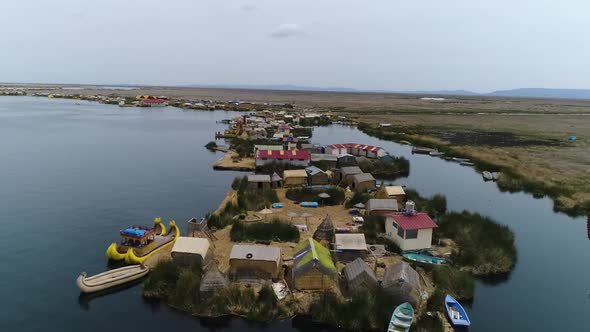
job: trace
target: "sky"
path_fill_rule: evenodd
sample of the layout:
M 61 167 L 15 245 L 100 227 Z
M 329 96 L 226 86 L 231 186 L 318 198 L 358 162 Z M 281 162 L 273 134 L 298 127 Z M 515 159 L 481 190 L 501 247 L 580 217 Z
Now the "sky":
M 0 82 L 86 83 L 91 84 L 200 85 L 278 85 L 287 84 L 318 87 L 345 87 L 366 90 L 389 90 L 394 91 L 467 89 L 478 92 L 527 87 L 590 89 L 590 2 L 586 0 L 383 0 L 250 0 L 246 1 L 222 0 L 92 0 L 4 1 L 0 14 Z

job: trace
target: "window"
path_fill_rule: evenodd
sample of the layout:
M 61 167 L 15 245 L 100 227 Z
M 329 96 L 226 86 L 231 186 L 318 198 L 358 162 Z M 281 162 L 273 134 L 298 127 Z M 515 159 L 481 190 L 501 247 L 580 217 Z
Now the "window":
M 406 230 L 405 233 L 405 239 L 416 239 L 418 236 L 418 230 Z
M 398 226 L 396 222 L 392 222 L 393 227 L 396 229 L 398 229 Z
M 398 228 L 397 234 L 400 238 L 404 238 L 404 230 L 402 228 Z

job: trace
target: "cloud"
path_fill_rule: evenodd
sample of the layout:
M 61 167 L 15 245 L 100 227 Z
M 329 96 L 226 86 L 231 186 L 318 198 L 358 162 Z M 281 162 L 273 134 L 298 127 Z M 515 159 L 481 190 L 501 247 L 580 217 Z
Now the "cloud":
M 240 7 L 240 8 L 245 11 L 252 11 L 256 9 L 257 7 L 255 5 L 251 4 L 245 4 Z
M 301 26 L 298 24 L 282 24 L 278 26 L 270 33 L 271 38 L 272 37 L 277 38 L 286 38 L 295 36 L 303 34 L 303 30 Z

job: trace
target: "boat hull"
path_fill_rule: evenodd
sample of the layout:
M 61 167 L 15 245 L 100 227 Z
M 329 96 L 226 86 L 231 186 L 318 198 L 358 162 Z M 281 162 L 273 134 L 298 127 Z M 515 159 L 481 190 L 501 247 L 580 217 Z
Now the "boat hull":
M 126 250 L 123 254 L 119 251 L 117 243 L 111 243 L 111 245 L 107 248 L 106 255 L 109 259 L 115 260 L 117 261 L 124 260 L 127 255 L 127 251 Z
M 414 310 L 411 304 L 407 302 L 405 302 L 395 308 L 392 314 L 389 325 L 388 332 L 408 332 L 412 324 L 414 316 Z
M 466 312 L 459 302 L 449 295 L 446 295 L 445 300 L 445 308 L 448 316 L 453 326 L 458 327 L 470 327 L 470 320 Z
M 438 265 L 445 264 L 448 262 L 443 258 L 441 258 L 432 256 L 417 254 L 407 253 L 402 254 L 402 256 L 405 259 L 412 262 L 420 263 Z
M 142 265 L 133 265 L 111 270 L 92 276 L 88 277 L 84 271 L 77 278 L 76 283 L 81 292 L 86 293 L 90 293 L 102 291 L 113 287 L 131 282 L 139 279 L 145 276 L 149 273 L 149 268 Z

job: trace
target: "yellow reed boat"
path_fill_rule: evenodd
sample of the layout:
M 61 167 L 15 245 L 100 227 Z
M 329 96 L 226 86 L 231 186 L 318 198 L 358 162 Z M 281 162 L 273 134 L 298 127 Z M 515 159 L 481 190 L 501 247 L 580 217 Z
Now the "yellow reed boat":
M 134 226 L 121 230 L 120 233 L 122 240 L 118 243 L 112 243 L 107 249 L 106 254 L 109 259 L 116 260 L 123 260 L 128 264 L 138 264 L 142 263 L 149 257 L 158 251 L 173 244 L 180 235 L 180 231 L 175 222 L 170 220 L 168 232 L 166 228 L 159 217 L 154 220 L 154 226 L 151 228 L 140 226 Z

